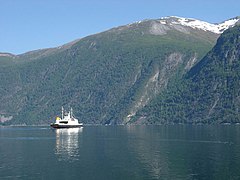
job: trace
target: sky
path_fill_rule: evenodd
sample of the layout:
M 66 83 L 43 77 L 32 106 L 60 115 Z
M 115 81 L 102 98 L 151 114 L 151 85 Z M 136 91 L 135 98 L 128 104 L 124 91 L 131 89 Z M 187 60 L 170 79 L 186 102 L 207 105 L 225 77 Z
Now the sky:
M 33 50 L 60 46 L 71 41 L 104 31 L 111 28 L 147 19 L 156 19 L 168 16 L 175 16 L 198 19 L 212 23 L 219 23 L 223 21 L 240 15 L 240 0 L 117 0 L 31 0 L 0 0 L 0 52 L 6 52 L 16 54 L 20 54 Z

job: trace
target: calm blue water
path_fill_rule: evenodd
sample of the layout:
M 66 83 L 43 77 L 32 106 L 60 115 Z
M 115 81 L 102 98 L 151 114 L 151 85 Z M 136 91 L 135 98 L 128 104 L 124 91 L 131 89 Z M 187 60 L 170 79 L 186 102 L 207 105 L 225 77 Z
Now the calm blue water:
M 91 126 L 80 129 L 66 129 L 54 130 L 47 127 L 4 127 L 0 128 L 0 179 L 47 179 L 51 180 L 72 179 L 80 179 L 89 180 L 93 179 L 102 180 L 113 180 L 167 179 L 240 179 L 240 126 L 189 126 L 175 125 L 173 126 Z

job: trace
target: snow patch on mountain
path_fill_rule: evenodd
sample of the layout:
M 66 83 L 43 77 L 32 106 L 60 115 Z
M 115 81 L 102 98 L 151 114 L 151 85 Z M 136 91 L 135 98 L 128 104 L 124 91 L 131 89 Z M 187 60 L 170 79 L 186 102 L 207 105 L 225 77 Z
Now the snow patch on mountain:
M 199 20 L 194 19 L 190 18 L 185 18 L 173 16 L 169 16 L 171 17 L 165 17 L 160 19 L 159 22 L 162 24 L 176 25 L 180 25 L 190 27 L 194 29 L 200 29 L 205 31 L 209 31 L 217 34 L 221 34 L 222 33 L 229 28 L 234 26 L 240 19 L 238 18 L 231 19 L 219 24 L 213 24 Z

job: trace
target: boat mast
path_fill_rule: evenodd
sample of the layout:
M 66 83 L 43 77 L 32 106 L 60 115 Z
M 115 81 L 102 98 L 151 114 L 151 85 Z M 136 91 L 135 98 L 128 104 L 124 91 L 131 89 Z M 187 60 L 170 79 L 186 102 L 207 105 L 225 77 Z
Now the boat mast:
M 70 118 L 72 118 L 73 111 L 71 107 L 70 112 Z
M 63 120 L 64 109 L 62 105 L 62 118 Z

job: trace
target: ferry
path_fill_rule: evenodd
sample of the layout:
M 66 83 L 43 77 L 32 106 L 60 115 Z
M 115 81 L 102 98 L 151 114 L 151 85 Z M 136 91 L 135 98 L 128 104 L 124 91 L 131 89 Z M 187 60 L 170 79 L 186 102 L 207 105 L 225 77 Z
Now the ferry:
M 50 126 L 54 128 L 74 128 L 83 127 L 83 123 L 79 123 L 77 119 L 73 116 L 73 112 L 72 107 L 69 112 L 64 112 L 64 108 L 62 106 L 62 116 L 61 118 L 57 116 L 56 119 L 55 123 L 51 123 Z

